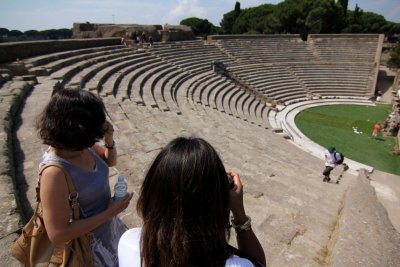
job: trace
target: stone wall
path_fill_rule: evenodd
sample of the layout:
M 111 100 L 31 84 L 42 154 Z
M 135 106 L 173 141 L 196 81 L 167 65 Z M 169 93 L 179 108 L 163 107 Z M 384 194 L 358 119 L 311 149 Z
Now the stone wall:
M 0 43 L 0 64 L 5 63 L 13 62 L 17 59 L 23 59 L 35 56 L 57 52 L 101 46 L 105 46 L 116 45 L 121 44 L 120 38 L 105 38 L 101 39 L 77 39 L 55 40 L 38 41 L 20 42 L 16 42 Z
M 195 38 L 193 33 L 190 27 L 183 25 L 164 25 L 164 27 L 160 25 L 149 25 L 127 24 L 109 24 L 87 23 L 73 23 L 73 34 L 72 38 L 98 38 L 121 37 L 128 33 L 129 37 L 132 37 L 133 33 L 138 33 L 139 37 L 144 31 L 147 37 L 152 37 L 154 42 L 165 41 L 179 41 L 192 40 Z
M 262 38 L 270 39 L 274 38 L 275 39 L 283 38 L 287 39 L 288 38 L 301 39 L 301 36 L 298 34 L 245 34 L 241 35 L 211 35 L 207 36 L 207 41 L 211 43 L 217 40 L 241 39 L 264 39 Z

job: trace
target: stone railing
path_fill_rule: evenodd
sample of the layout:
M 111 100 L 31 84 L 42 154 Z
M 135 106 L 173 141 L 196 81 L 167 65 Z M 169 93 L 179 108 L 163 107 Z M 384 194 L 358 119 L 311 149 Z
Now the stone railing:
M 23 59 L 40 55 L 71 50 L 88 48 L 92 47 L 105 46 L 117 45 L 121 44 L 121 38 L 103 38 L 101 39 L 76 39 L 54 40 L 39 41 L 19 42 L 0 43 L 0 64 L 12 62 L 18 59 Z
M 18 236 L 21 225 L 26 219 L 21 217 L 22 213 L 18 212 L 19 207 L 19 203 L 18 193 L 15 188 L 16 182 L 14 158 L 14 146 L 13 137 L 16 118 L 23 102 L 33 87 L 33 83 L 24 81 L 19 81 L 14 79 L 12 82 L 5 83 L 0 89 L 0 155 L 0 197 L 1 201 L 0 207 L 0 211 L 2 215 L 0 226 L 0 246 L 4 248 L 0 253 L 0 261 L 5 266 L 17 266 L 16 260 L 9 256 L 9 248 L 14 241 Z

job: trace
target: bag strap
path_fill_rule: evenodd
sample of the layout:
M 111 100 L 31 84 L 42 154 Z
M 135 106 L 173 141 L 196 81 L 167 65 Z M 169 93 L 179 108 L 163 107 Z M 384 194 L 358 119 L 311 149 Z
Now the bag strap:
M 69 194 L 68 199 L 69 197 L 69 203 L 72 210 L 72 219 L 77 220 L 79 219 L 79 204 L 78 199 L 79 195 L 74 186 L 71 178 L 67 170 L 63 166 L 62 164 L 55 162 L 49 162 L 39 168 L 39 178 L 38 183 L 36 189 L 36 194 L 37 206 L 36 210 L 34 214 L 37 216 L 39 204 L 41 200 L 40 199 L 40 189 L 41 177 L 44 170 L 50 167 L 56 167 L 60 169 L 63 173 L 66 181 Z M 65 244 L 60 244 L 56 246 L 55 245 L 53 253 L 50 259 L 50 262 L 60 266 L 63 262 L 63 253 Z
M 39 204 L 40 200 L 40 186 L 41 178 L 43 171 L 49 167 L 53 166 L 59 168 L 64 174 L 65 179 L 67 184 L 69 194 L 68 199 L 69 197 L 70 206 L 72 210 L 73 219 L 78 220 L 80 216 L 79 215 L 79 203 L 78 201 L 79 195 L 75 188 L 75 187 L 69 174 L 62 164 L 55 162 L 50 162 L 40 167 L 39 172 L 39 179 L 38 184 L 36 188 L 36 199 Z

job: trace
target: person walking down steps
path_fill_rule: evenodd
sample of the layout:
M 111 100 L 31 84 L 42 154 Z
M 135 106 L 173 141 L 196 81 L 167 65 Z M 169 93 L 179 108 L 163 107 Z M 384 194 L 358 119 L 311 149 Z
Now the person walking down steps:
M 338 165 L 340 164 L 344 164 L 343 162 L 344 158 L 342 153 L 338 152 L 335 147 L 331 146 L 325 152 L 325 168 L 323 172 L 323 182 L 330 182 L 331 179 L 330 176 L 331 171 Z

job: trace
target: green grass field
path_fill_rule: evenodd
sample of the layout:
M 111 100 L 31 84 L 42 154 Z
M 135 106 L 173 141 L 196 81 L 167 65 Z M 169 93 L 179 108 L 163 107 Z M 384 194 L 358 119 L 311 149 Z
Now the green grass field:
M 371 166 L 379 170 L 394 174 L 400 175 L 400 156 L 393 155 L 392 152 L 396 141 L 394 137 L 387 137 L 381 133 L 378 136 L 378 140 L 371 139 L 374 124 L 377 122 L 383 123 L 384 120 L 391 111 L 391 105 L 385 105 L 381 104 L 376 106 L 340 105 L 336 105 L 324 106 L 308 109 L 298 114 L 295 121 L 298 128 L 313 141 L 325 147 L 333 145 L 337 150 L 342 152 L 346 157 Z M 357 127 L 362 133 L 357 135 L 352 128 Z

